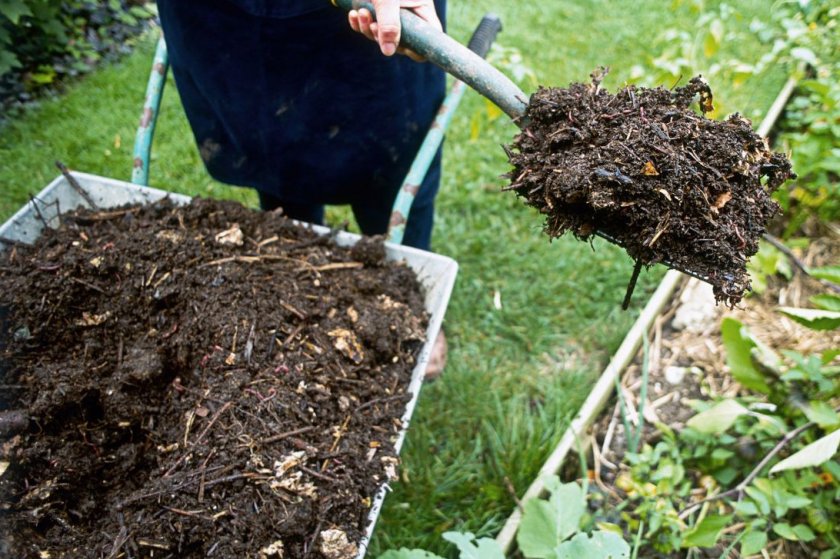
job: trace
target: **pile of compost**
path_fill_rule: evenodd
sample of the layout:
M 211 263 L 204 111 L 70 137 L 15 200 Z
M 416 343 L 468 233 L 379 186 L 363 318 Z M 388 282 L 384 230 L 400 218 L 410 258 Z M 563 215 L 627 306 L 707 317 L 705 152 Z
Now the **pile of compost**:
M 511 189 L 546 216 L 545 233 L 555 238 L 569 231 L 584 241 L 599 232 L 621 245 L 634 260 L 648 266 L 660 262 L 704 276 L 714 287 L 717 300 L 735 306 L 750 285 L 745 263 L 758 249 L 758 242 L 769 220 L 780 211 L 770 195 L 786 180 L 795 176 L 785 155 L 770 152 L 765 141 L 754 132 L 749 121 L 736 114 L 721 122 L 704 117 L 712 108 L 712 90 L 699 77 L 674 90 L 638 88 L 630 84 L 612 95 L 599 86 L 604 73 L 595 72 L 591 84 L 573 83 L 567 88 L 541 88 L 531 98 L 527 110 L 528 123 L 509 149 Z M 691 109 L 691 104 L 699 95 L 700 115 Z
M 396 474 L 394 444 L 409 395 L 406 391 L 427 324 L 422 292 L 413 272 L 405 264 L 385 261 L 382 241 L 364 240 L 351 249 L 339 248 L 330 240 L 275 214 L 255 212 L 233 203 L 198 200 L 182 208 L 165 201 L 150 206 L 63 215 L 61 228 L 46 232 L 34 247 L 12 243 L 0 257 L 0 308 L 2 321 L 0 387 L 0 558 L 42 558 L 173 557 L 346 558 L 355 556 L 376 491 Z

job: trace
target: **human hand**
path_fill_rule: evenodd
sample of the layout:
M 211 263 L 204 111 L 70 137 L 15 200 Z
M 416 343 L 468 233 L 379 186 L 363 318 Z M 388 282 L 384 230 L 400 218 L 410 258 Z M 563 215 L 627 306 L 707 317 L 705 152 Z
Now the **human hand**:
M 418 16 L 437 29 L 442 31 L 442 25 L 437 15 L 433 0 L 372 0 L 376 15 L 376 22 L 368 9 L 351 10 L 348 14 L 349 23 L 352 29 L 377 42 L 382 53 L 387 56 L 391 56 L 395 53 L 404 54 L 417 61 L 423 61 L 422 57 L 409 49 L 399 46 L 401 31 L 399 10 L 403 8 L 410 9 Z

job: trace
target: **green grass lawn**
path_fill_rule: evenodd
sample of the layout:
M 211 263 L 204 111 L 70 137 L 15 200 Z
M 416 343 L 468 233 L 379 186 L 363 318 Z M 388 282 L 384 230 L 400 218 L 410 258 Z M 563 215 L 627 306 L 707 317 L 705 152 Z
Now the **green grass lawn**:
M 370 556 L 392 547 L 421 547 L 441 553 L 449 553 L 438 534 L 453 528 L 493 536 L 514 506 L 506 480 L 521 494 L 531 481 L 663 272 L 661 268 L 643 272 L 631 311 L 622 312 L 619 307 L 633 264 L 620 251 L 597 240 L 593 246 L 565 239 L 551 243 L 541 234 L 541 218 L 510 194 L 498 193 L 507 167 L 500 144 L 509 143 L 517 129 L 502 117 L 491 120 L 484 101 L 470 92 L 456 116 L 446 142 L 444 182 L 438 202 L 434 249 L 457 259 L 462 269 L 447 315 L 446 327 L 450 342 L 449 364 L 443 379 L 425 387 L 404 450 L 403 482 L 395 485 L 383 511 Z M 644 70 L 643 81 L 654 74 L 652 61 L 664 47 L 659 38 L 670 29 L 697 37 L 697 1 L 666 3 L 654 0 L 558 0 L 551 2 L 503 2 L 499 0 L 450 1 L 450 33 L 464 41 L 483 13 L 493 11 L 501 15 L 505 29 L 498 39 L 505 47 L 516 47 L 540 84 L 557 85 L 584 80 L 598 64 L 613 67 L 604 85 L 612 89 Z M 0 130 L 0 216 L 4 219 L 57 174 L 51 162 L 60 159 L 75 169 L 122 179 L 130 176 L 132 145 L 151 59 L 152 43 L 146 40 L 133 55 L 82 80 L 60 99 L 44 101 Z M 151 166 L 151 185 L 190 194 L 235 198 L 255 206 L 255 195 L 213 182 L 204 171 L 170 79 L 167 88 Z M 737 88 L 729 78 L 711 82 L 721 103 L 756 118 L 766 110 L 785 78 L 782 68 L 746 78 Z M 743 18 L 727 20 L 727 30 L 742 30 L 738 39 L 725 40 L 713 61 L 734 58 L 753 63 L 763 48 L 745 32 L 752 17 L 767 17 L 765 0 L 736 1 Z M 345 219 L 347 211 L 330 211 L 332 220 Z M 494 293 L 500 293 L 501 310 L 494 307 Z M 536 85 L 526 78 L 522 87 L 531 91 Z M 716 9 L 718 2 L 707 1 L 706 9 Z

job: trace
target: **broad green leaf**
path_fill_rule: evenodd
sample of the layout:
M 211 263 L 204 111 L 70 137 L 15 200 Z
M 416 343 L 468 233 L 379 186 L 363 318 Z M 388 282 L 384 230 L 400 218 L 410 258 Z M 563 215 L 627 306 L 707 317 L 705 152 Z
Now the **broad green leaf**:
M 794 495 L 787 493 L 784 498 L 784 505 L 791 509 L 798 509 L 803 508 L 811 504 L 812 500 L 806 497 L 797 495 Z
M 749 413 L 749 410 L 734 400 L 730 399 L 720 402 L 711 408 L 700 413 L 688 420 L 687 426 L 706 434 L 719 434 L 724 432 L 732 426 L 739 416 Z
M 557 532 L 558 538 L 556 543 L 559 543 L 578 531 L 581 520 L 585 512 L 586 506 L 585 495 L 581 487 L 575 482 L 560 485 L 555 488 L 548 487 L 552 494 L 549 500 L 557 517 Z
M 759 553 L 767 543 L 768 538 L 766 532 L 760 531 L 750 531 L 741 539 L 741 556 L 747 556 Z
M 810 298 L 811 303 L 820 308 L 826 310 L 840 312 L 840 296 L 832 294 L 818 294 L 811 297 Z
M 830 88 L 828 83 L 817 80 L 801 80 L 797 85 L 798 87 L 810 90 L 817 93 L 821 95 L 825 95 L 829 92 Z
M 799 536 L 791 525 L 787 523 L 777 523 L 773 525 L 773 531 L 778 535 L 785 539 L 793 541 L 799 541 Z
M 540 499 L 532 499 L 524 502 L 522 521 L 517 536 L 517 544 L 519 548 L 526 557 L 536 559 L 544 559 L 552 556 L 558 543 L 556 534 L 557 530 L 556 516 L 548 501 Z
M 710 547 L 714 546 L 718 539 L 722 530 L 729 524 L 734 515 L 708 515 L 698 524 L 686 533 L 681 544 L 682 548 L 697 547 Z
M 27 3 L 21 0 L 0 0 L 0 15 L 4 16 L 10 20 L 13 25 L 18 25 L 21 17 L 26 16 L 31 16 L 32 13 Z
M 621 536 L 611 532 L 601 531 L 592 532 L 591 537 L 582 533 L 575 536 L 570 540 L 562 543 L 556 548 L 554 558 L 559 559 L 628 559 L 630 555 L 630 547 Z
M 804 524 L 799 524 L 793 527 L 794 534 L 802 541 L 807 542 L 813 541 L 816 537 L 812 530 L 808 526 Z
M 756 345 L 749 335 L 748 331 L 743 327 L 742 323 L 732 318 L 728 317 L 721 322 L 721 333 L 727 356 L 727 362 L 735 379 L 741 384 L 753 390 L 764 393 L 769 393 L 770 389 L 765 380 L 763 375 L 754 365 L 752 361 L 752 350 Z
M 443 559 L 442 557 L 423 550 L 413 549 L 411 550 L 404 548 L 397 550 L 390 550 L 379 556 L 379 559 Z
M 829 405 L 825 402 L 821 401 L 812 401 L 802 410 L 810 421 L 817 423 L 820 427 L 825 428 L 835 426 L 840 422 L 840 415 Z
M 809 523 L 813 529 L 820 533 L 828 533 L 835 527 L 834 512 L 821 507 L 811 507 L 805 512 Z
M 759 513 L 757 505 L 751 500 L 743 500 L 735 503 L 734 508 L 736 513 L 741 516 L 758 516 Z
M 822 279 L 836 284 L 840 284 L 840 266 L 825 266 L 827 267 L 809 268 L 809 274 L 818 279 Z
M 840 327 L 840 312 L 820 309 L 806 309 L 790 307 L 779 307 L 779 311 L 801 324 L 815 330 L 831 330 Z
M 770 473 L 775 473 L 786 470 L 793 469 L 801 469 L 820 465 L 832 458 L 837 451 L 840 441 L 840 428 L 821 438 L 806 446 L 799 451 L 780 462 L 771 468 Z
M 447 532 L 442 535 L 444 539 L 456 545 L 460 552 L 460 559 L 505 559 L 502 551 L 499 545 L 494 539 L 486 538 L 476 539 L 472 533 Z
M 585 511 L 585 496 L 580 486 L 576 483 L 561 484 L 556 476 L 551 476 L 546 481 L 546 487 L 550 493 L 549 500 L 534 499 L 525 502 L 523 509 L 523 517 L 517 537 L 517 542 L 521 551 L 528 557 L 538 559 L 551 557 L 558 544 L 577 531 L 582 517 Z
M 827 365 L 840 355 L 840 350 L 836 349 L 828 350 L 824 351 L 821 355 L 821 361 L 823 365 Z

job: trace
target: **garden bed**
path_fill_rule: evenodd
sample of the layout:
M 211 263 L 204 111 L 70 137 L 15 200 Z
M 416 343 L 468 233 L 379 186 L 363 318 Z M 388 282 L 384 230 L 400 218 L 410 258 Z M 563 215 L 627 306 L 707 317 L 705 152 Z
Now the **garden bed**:
M 694 557 L 718 557 L 739 548 L 743 557 L 764 549 L 765 557 L 816 557 L 830 548 L 832 525 L 825 526 L 817 516 L 834 509 L 819 496 L 823 491 L 828 497 L 836 491 L 836 464 L 795 475 L 768 475 L 767 468 L 795 452 L 778 444 L 804 424 L 800 419 L 817 417 L 808 409 L 822 409 L 828 418 L 811 426 L 811 439 L 819 438 L 817 424 L 831 430 L 830 409 L 838 404 L 830 386 L 834 352 L 840 345 L 840 332 L 815 331 L 778 312 L 778 305 L 797 309 L 812 306 L 811 297 L 825 293 L 825 287 L 809 276 L 798 274 L 790 281 L 775 279 L 764 293 L 752 296 L 742 308 L 727 310 L 710 306 L 711 292 L 695 279 L 657 318 L 650 333 L 650 344 L 628 368 L 621 381 L 621 399 L 597 419 L 588 442 L 592 450 L 588 458 L 594 493 L 591 502 L 595 519 L 628 527 L 630 542 L 636 529 L 643 530 L 641 557 L 684 557 L 684 551 L 665 552 L 674 543 L 678 550 L 686 530 L 697 538 L 683 538 L 683 547 L 705 548 Z M 813 270 L 838 260 L 840 245 L 831 235 L 811 241 L 801 258 Z M 750 349 L 768 382 L 781 370 L 772 389 L 763 389 L 746 364 L 738 365 L 738 352 Z M 798 412 L 787 411 L 774 395 L 788 391 L 793 383 Z M 697 528 L 705 518 L 730 519 L 716 527 Z M 581 467 L 572 460 L 564 469 L 566 476 L 577 477 Z M 820 383 L 823 396 L 810 402 L 815 396 L 811 383 Z M 819 357 L 814 363 L 811 356 L 823 356 L 824 373 L 820 373 Z M 785 363 L 773 364 L 771 355 L 783 356 Z M 759 512 L 763 502 L 773 509 Z M 803 508 L 814 503 L 815 514 Z M 656 501 L 658 509 L 645 508 Z
M 164 199 L 142 206 L 88 210 L 60 215 L 61 226 L 43 234 L 33 247 L 7 239 L 0 271 L 4 358 L 2 412 L 2 557 L 156 556 L 353 557 L 361 554 L 380 503 L 382 486 L 395 476 L 398 449 L 417 393 L 429 348 L 417 355 L 423 343 L 439 327 L 442 308 L 428 308 L 428 300 L 446 303 L 454 269 L 425 295 L 414 270 L 427 274 L 435 262 L 410 266 L 392 259 L 381 242 L 366 240 L 344 249 L 331 238 L 275 215 L 251 211 L 233 203 L 198 200 L 183 206 Z M 4 236 L 27 229 L 5 227 Z

